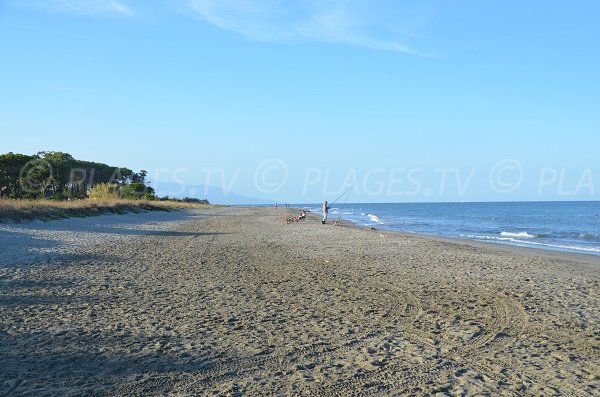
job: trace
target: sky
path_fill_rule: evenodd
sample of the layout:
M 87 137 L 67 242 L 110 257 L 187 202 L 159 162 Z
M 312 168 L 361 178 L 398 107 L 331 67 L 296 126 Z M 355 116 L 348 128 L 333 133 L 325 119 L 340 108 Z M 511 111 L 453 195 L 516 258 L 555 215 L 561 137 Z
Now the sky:
M 153 0 L 0 0 L 0 152 L 32 154 L 42 150 L 66 151 L 77 158 L 148 171 L 151 182 L 160 194 L 206 196 L 209 200 L 247 202 L 253 201 L 303 203 L 332 200 L 352 185 L 350 202 L 511 201 L 523 200 L 600 200 L 600 23 L 600 2 L 592 1 L 383 0 L 379 1 L 345 0 Z

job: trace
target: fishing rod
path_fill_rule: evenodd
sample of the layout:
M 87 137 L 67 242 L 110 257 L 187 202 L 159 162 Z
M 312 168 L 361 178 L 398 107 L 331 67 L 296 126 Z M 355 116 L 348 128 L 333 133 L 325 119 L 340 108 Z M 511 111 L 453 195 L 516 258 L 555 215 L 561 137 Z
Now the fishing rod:
M 331 206 L 336 203 L 339 199 L 345 195 L 350 191 L 353 189 L 354 185 L 353 185 L 348 188 L 333 201 L 330 205 Z
M 345 207 L 351 192 L 352 192 L 354 185 L 352 185 L 343 193 L 341 194 L 343 195 L 337 198 L 336 201 L 345 194 L 345 200 L 342 206 L 342 209 L 345 209 Z M 340 218 L 341 220 L 341 209 L 339 215 L 336 219 L 334 223 L 334 226 L 337 226 L 337 223 Z

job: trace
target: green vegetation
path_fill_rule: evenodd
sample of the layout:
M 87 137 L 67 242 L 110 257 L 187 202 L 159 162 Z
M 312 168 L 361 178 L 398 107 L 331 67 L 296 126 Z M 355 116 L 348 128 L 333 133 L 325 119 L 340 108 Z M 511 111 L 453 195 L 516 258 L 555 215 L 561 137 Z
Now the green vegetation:
M 111 166 L 106 164 L 88 161 L 78 160 L 68 153 L 58 152 L 40 152 L 34 155 L 13 154 L 15 153 L 0 154 L 0 198 L 25 199 L 52 199 L 56 200 L 81 199 L 102 193 L 106 196 L 97 198 L 117 198 L 155 200 L 154 190 L 145 181 L 147 173 L 144 169 L 136 173 L 127 168 Z M 101 192 L 100 185 L 106 185 L 107 191 Z M 110 189 L 114 189 L 115 197 L 110 196 Z
M 188 203 L 195 204 L 210 205 L 209 201 L 205 199 L 192 198 L 186 197 L 182 199 L 176 198 L 170 198 L 167 196 L 162 197 L 158 198 L 158 200 L 163 201 L 169 201 L 181 203 Z
M 119 199 L 119 185 L 115 184 L 101 183 L 91 188 L 88 195 L 90 199 L 99 199 L 104 200 Z
M 169 211 L 185 208 L 196 208 L 210 205 L 208 201 L 191 198 L 179 199 L 157 198 L 154 190 L 146 181 L 147 171 L 141 170 L 137 173 L 127 168 L 111 166 L 101 163 L 78 160 L 68 153 L 58 152 L 40 152 L 34 155 L 10 153 L 0 155 L 0 223 L 37 219 L 46 220 L 97 215 L 107 213 L 116 213 L 137 212 L 151 210 Z

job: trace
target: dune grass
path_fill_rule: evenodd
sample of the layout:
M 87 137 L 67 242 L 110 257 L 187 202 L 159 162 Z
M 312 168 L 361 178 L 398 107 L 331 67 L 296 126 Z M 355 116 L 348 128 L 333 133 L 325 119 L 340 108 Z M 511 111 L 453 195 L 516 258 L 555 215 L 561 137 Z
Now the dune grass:
M 172 211 L 190 208 L 204 208 L 211 207 L 211 205 L 173 201 L 118 200 L 103 200 L 91 199 L 67 201 L 37 200 L 18 200 L 0 199 L 0 223 L 18 223 L 33 220 L 41 220 L 45 221 L 75 217 L 85 217 L 106 214 L 114 214 L 135 213 L 149 211 Z

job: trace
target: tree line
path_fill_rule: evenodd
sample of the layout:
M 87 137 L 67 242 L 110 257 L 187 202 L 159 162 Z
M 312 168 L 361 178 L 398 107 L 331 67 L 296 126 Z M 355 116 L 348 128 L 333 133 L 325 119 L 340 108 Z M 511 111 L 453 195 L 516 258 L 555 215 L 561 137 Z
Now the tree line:
M 10 152 L 0 155 L 0 198 L 25 199 L 32 199 L 41 198 L 62 200 L 87 198 L 92 190 L 101 185 L 110 186 L 118 197 L 132 199 L 155 199 L 155 192 L 146 182 L 147 171 L 143 170 L 134 173 L 130 168 L 112 166 L 102 163 L 80 160 L 67 153 L 51 151 L 45 151 L 30 155 L 19 154 Z

